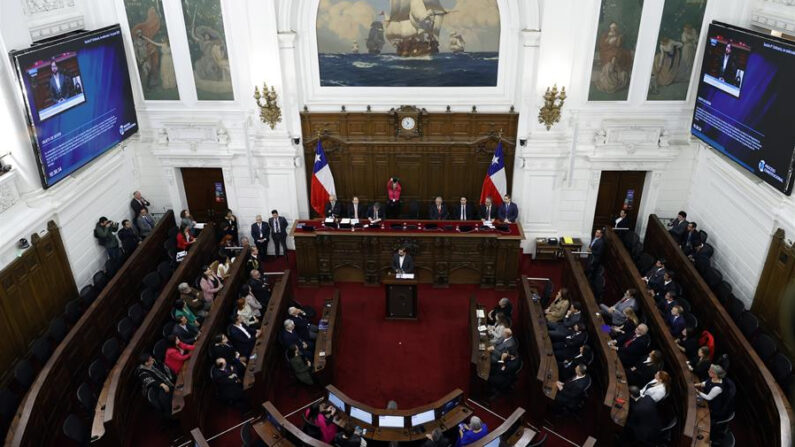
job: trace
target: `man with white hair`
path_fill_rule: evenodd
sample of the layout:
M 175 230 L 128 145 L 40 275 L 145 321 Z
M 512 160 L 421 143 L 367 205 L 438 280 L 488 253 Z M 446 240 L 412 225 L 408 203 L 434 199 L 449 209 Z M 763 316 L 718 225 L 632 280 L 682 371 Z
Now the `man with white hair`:
M 501 358 L 503 353 L 511 351 L 516 352 L 517 348 L 517 344 L 515 340 L 512 335 L 512 330 L 509 328 L 505 328 L 503 331 L 503 341 L 498 344 L 494 346 L 490 346 L 488 349 L 491 353 L 491 362 L 495 363 L 499 362 Z
M 488 434 L 488 427 L 481 419 L 476 416 L 471 416 L 469 424 L 459 423 L 459 438 L 455 445 L 457 447 L 462 447 L 471 444 L 484 437 Z
M 318 328 L 316 325 L 312 324 L 307 315 L 303 310 L 296 307 L 288 307 L 288 319 L 292 321 L 295 325 L 297 334 L 303 339 L 308 340 L 314 340 L 317 338 Z
M 296 330 L 296 326 L 292 319 L 287 318 L 283 323 L 284 327 L 281 333 L 280 339 L 282 346 L 286 349 L 295 344 L 300 349 L 302 354 L 307 358 L 314 357 L 314 347 L 311 340 L 305 340 L 300 336 Z
M 178 290 L 181 298 L 195 314 L 202 317 L 206 317 L 210 308 L 212 303 L 203 299 L 203 297 L 200 291 L 191 287 L 187 282 L 183 282 L 178 285 Z
M 329 197 L 329 201 L 325 207 L 325 218 L 334 218 L 336 219 L 342 217 L 342 209 L 341 205 L 337 200 L 336 195 L 332 194 Z
M 502 313 L 506 318 L 506 320 L 510 322 L 512 317 L 512 305 L 510 301 L 507 297 L 502 297 L 498 302 L 498 304 L 489 312 L 487 316 L 489 322 L 493 324 L 496 320 L 496 313 Z

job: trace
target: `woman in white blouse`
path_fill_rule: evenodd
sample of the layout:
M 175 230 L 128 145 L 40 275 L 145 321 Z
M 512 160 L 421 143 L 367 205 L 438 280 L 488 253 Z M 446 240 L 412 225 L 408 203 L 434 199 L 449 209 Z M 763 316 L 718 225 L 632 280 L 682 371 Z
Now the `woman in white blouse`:
M 255 316 L 253 310 L 247 303 L 245 298 L 241 298 L 237 300 L 237 315 L 241 317 L 243 324 L 249 326 L 258 324 L 259 320 Z
M 240 288 L 240 297 L 245 299 L 246 303 L 251 309 L 254 316 L 258 318 L 261 317 L 261 313 L 262 305 L 251 292 L 249 285 L 245 284 Z
M 490 340 L 492 345 L 496 345 L 502 342 L 505 328 L 510 328 L 510 324 L 506 320 L 504 314 L 500 313 L 496 313 L 495 323 L 493 326 L 489 326 L 489 334 Z
M 655 375 L 653 380 L 646 384 L 640 392 L 638 399 L 648 396 L 649 397 L 656 402 L 659 402 L 667 396 L 670 388 L 671 377 L 666 371 L 658 371 Z

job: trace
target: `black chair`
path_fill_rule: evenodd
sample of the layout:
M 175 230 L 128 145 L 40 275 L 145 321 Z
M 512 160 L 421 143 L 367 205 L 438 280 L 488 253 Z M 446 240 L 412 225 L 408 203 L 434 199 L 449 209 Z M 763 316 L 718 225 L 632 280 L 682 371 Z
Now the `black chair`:
M 174 227 L 170 227 L 167 234 L 167 240 L 175 240 L 177 235 L 179 231 L 179 230 L 176 226 Z
M 676 299 L 676 300 L 683 309 L 688 314 L 692 312 L 692 305 L 687 299 L 680 297 Z
M 627 230 L 623 236 L 622 240 L 625 246 L 630 253 L 632 253 L 635 247 L 640 244 L 640 239 L 638 235 L 633 231 Z
M 157 267 L 157 271 L 162 281 L 164 282 L 168 281 L 171 277 L 173 271 L 169 262 L 164 262 L 160 263 Z
M 107 284 L 108 278 L 105 272 L 99 271 L 93 275 L 92 281 L 95 289 L 99 291 L 103 290 Z
M 545 443 L 547 440 L 548 434 L 546 433 L 541 433 L 537 440 L 530 441 L 532 442 L 527 446 L 530 447 L 543 447 Z
M 753 340 L 751 344 L 754 349 L 762 360 L 762 361 L 766 363 L 776 354 L 777 350 L 777 346 L 775 341 L 771 337 L 766 334 L 761 334 Z
M 145 309 L 150 310 L 157 298 L 156 292 L 149 288 L 144 288 L 140 295 L 140 299 L 141 303 Z
M 35 373 L 32 365 L 29 360 L 24 359 L 18 362 L 14 370 L 14 379 L 21 389 L 25 391 L 31 386 L 35 378 Z
M 714 360 L 714 363 L 720 366 L 728 373 L 731 363 L 728 354 L 722 354 Z
M 168 347 L 166 339 L 159 339 L 155 344 L 152 351 L 152 355 L 158 362 L 163 362 L 165 358 L 165 354 Z
M 728 282 L 724 280 L 714 289 L 714 292 L 719 301 L 725 306 L 729 299 L 732 293 L 732 286 Z
M 699 236 L 702 243 L 706 243 L 708 238 L 708 233 L 707 233 L 703 230 L 699 230 Z
M 63 317 L 68 324 L 72 325 L 76 324 L 82 314 L 79 299 L 76 299 L 69 302 L 65 307 L 65 311 Z
M 102 387 L 106 378 L 108 373 L 108 369 L 105 365 L 102 359 L 95 359 L 90 365 L 88 369 L 88 376 L 91 381 L 92 382 L 99 387 Z
M 720 285 L 723 280 L 722 273 L 718 270 L 714 268 L 710 268 L 706 273 L 703 278 L 707 284 L 713 291 Z
M 736 441 L 735 437 L 731 431 L 727 432 L 720 444 L 720 447 L 735 447 Z
M 31 348 L 31 357 L 37 362 L 39 366 L 43 367 L 52 354 L 53 350 L 48 340 L 44 336 L 34 341 Z
M 7 388 L 0 389 L 0 433 L 5 433 L 11 422 L 15 416 L 20 400 L 20 395 Z
M 698 257 L 700 258 L 696 258 L 694 263 L 697 270 L 703 278 L 711 268 L 710 258 Z
M 315 439 L 322 439 L 323 434 L 319 427 L 315 424 L 311 422 L 307 419 L 305 415 L 302 415 L 303 423 L 302 431 L 309 436 Z
M 738 324 L 741 331 L 745 336 L 750 341 L 759 329 L 759 323 L 758 318 L 749 311 L 746 311 L 741 314 Z
M 630 253 L 633 263 L 637 263 L 640 257 L 643 253 L 643 245 L 639 242 L 633 246 L 630 252 Z
M 50 323 L 49 328 L 46 334 L 48 338 L 56 344 L 60 343 L 65 337 L 67 333 L 67 327 L 66 323 L 63 318 L 59 317 L 55 317 Z
M 636 264 L 639 271 L 642 275 L 646 274 L 656 262 L 653 256 L 645 252 L 640 255 Z
M 122 264 L 121 259 L 113 259 L 109 258 L 105 264 L 105 269 L 106 275 L 110 278 L 114 277 L 120 268 Z
M 141 303 L 133 303 L 128 310 L 128 317 L 131 319 L 135 326 L 140 326 L 146 315 L 146 313 Z
M 142 281 L 145 287 L 151 289 L 155 291 L 159 290 L 161 282 L 161 278 L 159 274 L 155 271 L 156 272 L 151 272 L 144 276 Z
M 115 364 L 120 354 L 120 345 L 118 340 L 114 337 L 106 340 L 103 344 L 101 350 L 101 354 L 109 366 Z
M 695 329 L 698 328 L 698 320 L 696 316 L 694 314 L 690 313 L 686 313 L 684 316 L 686 323 L 687 326 Z
M 677 418 L 674 414 L 669 421 L 660 431 L 656 441 L 659 444 L 670 445 L 673 435 L 673 431 L 676 426 L 678 422 Z
M 135 327 L 132 321 L 129 317 L 123 317 L 117 324 L 117 333 L 122 340 L 126 343 L 130 341 L 135 329 Z
M 80 294 L 80 300 L 83 307 L 86 308 L 90 306 L 97 297 L 97 293 L 92 285 L 87 285 L 81 289 Z
M 89 437 L 90 433 L 87 424 L 76 415 L 74 414 L 69 414 L 63 424 L 63 434 L 69 439 L 81 445 L 88 445 Z
M 782 389 L 787 390 L 793 369 L 790 359 L 781 353 L 776 353 L 770 362 L 771 372 L 778 383 L 781 385 Z
M 732 295 L 729 299 L 728 303 L 727 310 L 730 316 L 731 316 L 735 323 L 739 323 L 739 321 L 745 309 L 744 303 Z
M 77 399 L 82 408 L 90 415 L 94 413 L 97 400 L 97 397 L 94 392 L 90 384 L 84 382 L 77 388 Z
M 406 217 L 409 219 L 419 219 L 420 217 L 420 205 L 418 201 L 414 200 L 413 200 L 409 202 L 408 207 L 408 213 Z
M 710 430 L 710 439 L 713 444 L 722 441 L 725 437 L 729 429 L 730 422 L 735 418 L 735 414 L 733 411 L 728 417 L 722 420 L 712 422 Z
M 164 325 L 162 331 L 162 335 L 164 338 L 172 334 L 174 328 L 176 324 L 174 320 L 168 320 Z

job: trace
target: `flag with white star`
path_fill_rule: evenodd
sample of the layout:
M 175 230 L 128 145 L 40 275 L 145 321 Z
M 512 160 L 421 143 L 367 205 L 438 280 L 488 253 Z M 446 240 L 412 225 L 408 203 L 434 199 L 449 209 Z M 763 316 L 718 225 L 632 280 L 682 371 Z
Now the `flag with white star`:
M 311 184 L 311 206 L 319 215 L 323 216 L 325 205 L 328 200 L 329 195 L 336 195 L 334 180 L 331 170 L 320 140 L 318 140 L 316 151 L 314 159 L 313 174 Z
M 492 158 L 484 180 L 480 199 L 480 203 L 484 203 L 487 196 L 491 197 L 493 205 L 498 206 L 502 203 L 502 196 L 507 194 L 507 180 L 504 161 L 502 141 L 498 145 Z

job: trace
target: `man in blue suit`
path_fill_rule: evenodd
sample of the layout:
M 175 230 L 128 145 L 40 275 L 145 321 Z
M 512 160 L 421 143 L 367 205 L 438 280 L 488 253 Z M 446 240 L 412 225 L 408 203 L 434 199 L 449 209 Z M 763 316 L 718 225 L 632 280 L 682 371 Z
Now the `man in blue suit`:
M 513 223 L 517 220 L 518 216 L 518 208 L 516 204 L 511 202 L 511 197 L 509 194 L 505 194 L 503 198 L 503 203 L 500 207 L 498 213 L 499 219 L 507 223 Z

